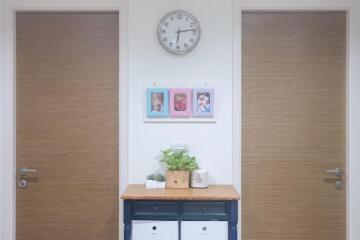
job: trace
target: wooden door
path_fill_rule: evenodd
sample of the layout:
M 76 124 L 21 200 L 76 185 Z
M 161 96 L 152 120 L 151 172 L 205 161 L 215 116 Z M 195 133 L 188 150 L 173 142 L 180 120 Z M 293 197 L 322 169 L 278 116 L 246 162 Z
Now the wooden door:
M 16 74 L 17 78 L 16 93 L 16 149 L 17 169 L 24 167 L 38 170 L 24 175 L 17 174 L 17 181 L 24 180 L 28 183 L 26 188 L 17 187 L 17 240 L 118 240 L 118 205 L 119 200 L 118 189 L 118 60 L 119 36 L 118 13 L 54 13 L 23 12 L 16 15 L 16 52 Z
M 346 13 L 342 12 L 244 12 L 242 18 L 242 240 L 346 240 L 346 195 L 345 176 L 338 177 L 333 174 L 324 174 L 325 170 L 339 168 L 346 170 Z M 343 185 L 342 189 L 336 189 L 335 185 L 336 181 L 341 181 Z

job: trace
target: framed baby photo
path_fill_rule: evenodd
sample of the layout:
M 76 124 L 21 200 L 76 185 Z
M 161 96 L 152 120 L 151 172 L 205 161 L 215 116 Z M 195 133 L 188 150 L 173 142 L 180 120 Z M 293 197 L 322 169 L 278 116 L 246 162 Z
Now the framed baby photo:
M 192 105 L 191 97 L 192 90 L 187 88 L 173 88 L 169 90 L 170 98 L 169 96 L 170 106 L 170 115 L 171 117 L 175 117 L 184 118 L 191 117 Z
M 147 116 L 150 118 L 163 118 L 168 116 L 169 107 L 168 104 L 169 102 L 168 89 L 162 88 L 150 88 L 148 89 L 147 90 Z
M 193 117 L 214 117 L 214 90 L 212 89 L 194 89 L 193 92 Z

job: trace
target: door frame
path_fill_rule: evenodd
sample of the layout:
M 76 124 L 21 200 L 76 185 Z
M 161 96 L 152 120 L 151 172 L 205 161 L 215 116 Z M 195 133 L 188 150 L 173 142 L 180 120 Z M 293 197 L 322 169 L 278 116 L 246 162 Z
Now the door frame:
M 356 187 L 356 183 L 360 183 L 360 163 L 356 163 L 360 156 L 360 149 L 356 147 L 356 143 L 360 143 L 360 127 L 355 123 L 360 122 L 360 111 L 356 103 L 360 103 L 360 97 L 355 94 L 360 92 L 360 72 L 358 67 L 360 64 L 360 48 L 357 46 L 360 41 L 360 3 L 352 0 L 345 0 L 341 2 L 318 0 L 300 0 L 290 3 L 286 1 L 281 1 L 270 3 L 266 0 L 249 1 L 233 0 L 233 79 L 232 83 L 233 89 L 233 102 L 240 103 L 240 106 L 233 103 L 233 137 L 232 141 L 233 145 L 233 183 L 237 190 L 241 193 L 241 149 L 237 146 L 241 146 L 241 68 L 241 20 L 243 11 L 343 11 L 347 13 L 347 44 L 346 75 L 347 95 L 346 106 L 347 110 L 346 117 L 346 191 L 346 240 L 355 240 L 360 239 L 360 230 L 356 227 L 360 220 L 360 189 Z M 241 203 L 239 203 L 239 215 L 238 234 L 240 240 L 242 227 L 241 222 Z
M 0 185 L 0 198 L 3 192 L 2 201 L 0 207 L 0 221 L 2 229 L 0 229 L 0 239 L 12 240 L 16 240 L 16 13 L 29 11 L 44 12 L 117 12 L 119 16 L 119 124 L 119 194 L 124 191 L 128 183 L 128 4 L 126 0 L 113 1 L 109 0 L 86 2 L 80 0 L 70 1 L 69 2 L 60 0 L 54 1 L 19 1 L 19 2 L 8 0 L 4 5 L 3 29 L 4 35 L 2 44 L 3 50 L 1 73 L 0 77 L 3 82 L 0 91 L 1 115 L 4 116 L 1 123 L 0 129 L 3 134 L 1 139 L 0 152 L 2 160 L 0 162 L 0 183 L 3 181 L 2 186 Z M 122 239 L 123 225 L 121 224 L 123 220 L 123 207 L 120 203 L 120 195 L 119 198 L 119 238 Z

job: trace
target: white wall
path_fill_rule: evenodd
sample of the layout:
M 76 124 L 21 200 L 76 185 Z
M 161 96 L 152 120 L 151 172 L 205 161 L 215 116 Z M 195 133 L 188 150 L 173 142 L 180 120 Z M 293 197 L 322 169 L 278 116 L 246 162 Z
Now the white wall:
M 3 161 L 1 160 L 3 156 L 2 153 L 4 152 L 3 147 L 3 138 L 0 138 L 0 216 L 3 216 L 3 207 L 2 209 L 3 203 L 3 193 L 4 195 L 3 188 L 3 184 L 4 180 L 3 175 L 1 169 L 3 169 Z M 0 75 L 3 71 L 3 64 L 2 60 L 3 50 L 3 30 L 2 26 L 3 12 L 3 1 L 1 0 L 0 1 Z M 3 136 L 3 127 L 2 129 L 3 123 L 3 115 L 4 117 L 3 108 L 3 104 L 0 104 L 0 136 Z M 3 229 L 1 219 L 0 217 L 0 239 L 3 239 Z M 1 75 L 0 76 L 0 91 L 0 95 L 2 95 L 4 89 L 2 85 L 3 81 L 1 81 L 2 80 Z
M 224 184 L 232 184 L 232 148 L 231 144 L 232 136 L 231 129 L 232 121 L 231 104 L 232 98 L 231 94 L 232 88 L 232 19 L 231 14 L 232 0 L 185 0 L 181 1 L 173 0 L 130 0 L 129 5 L 129 90 L 129 183 L 143 183 L 146 175 L 157 169 L 159 165 L 155 157 L 159 155 L 161 149 L 169 148 L 172 142 L 185 142 L 189 144 L 191 154 L 196 155 L 201 167 L 206 168 L 209 173 L 211 183 Z M 144 82 L 151 81 L 169 81 L 178 86 L 193 86 L 188 82 L 193 82 L 196 87 L 200 82 L 205 80 L 215 81 L 216 123 L 200 124 L 182 123 L 178 124 L 172 123 L 161 124 L 147 123 L 143 122 L 144 108 Z M 189 11 L 197 17 L 200 23 L 202 32 L 200 42 L 194 51 L 184 56 L 174 56 L 163 50 L 157 39 L 156 31 L 160 18 L 168 12 L 177 9 L 181 9 Z
M 0 44 L 0 56 L 4 56 L 6 60 L 0 64 L 0 200 L 0 240 L 14 240 L 14 219 L 11 215 L 14 209 L 12 190 L 13 178 L 13 140 L 11 136 L 14 126 L 11 106 L 13 99 L 12 49 L 13 45 L 12 31 L 13 17 L 12 13 L 13 9 L 74 10 L 105 10 L 121 8 L 121 45 L 120 49 L 121 59 L 120 73 L 121 79 L 121 92 L 120 101 L 122 113 L 120 123 L 121 142 L 120 191 L 124 189 L 127 183 L 140 183 L 149 172 L 156 169 L 157 161 L 154 157 L 164 148 L 169 147 L 172 141 L 184 141 L 189 143 L 191 153 L 198 157 L 201 165 L 209 170 L 213 183 L 233 183 L 240 189 L 240 119 L 239 106 L 231 102 L 240 103 L 240 75 L 241 71 L 240 46 L 240 9 L 334 9 L 339 8 L 350 9 L 349 46 L 349 109 L 348 206 L 349 240 L 360 240 L 360 234 L 360 159 L 360 126 L 360 93 L 360 0 L 281 0 L 277 1 L 259 0 L 129 0 L 129 5 L 123 0 L 0 0 L 6 1 L 2 12 L 0 4 L 0 15 L 4 16 L 4 29 L 0 31 L 0 42 L 5 32 L 4 42 Z M 207 80 L 215 81 L 217 96 L 217 122 L 213 124 L 144 124 L 143 119 L 143 101 L 144 81 L 157 81 L 168 81 L 181 85 L 182 81 L 195 82 Z M 202 36 L 199 46 L 189 55 L 181 57 L 172 56 L 161 48 L 156 39 L 156 26 L 161 16 L 173 9 L 186 9 L 198 18 L 202 27 Z
M 349 100 L 348 113 L 349 111 L 348 132 L 348 138 L 349 142 L 348 157 L 348 214 L 349 230 L 348 235 L 350 240 L 360 239 L 360 182 L 360 147 L 359 149 L 360 141 L 360 106 L 359 108 L 360 100 L 360 53 L 360 0 L 355 8 L 350 11 L 349 24 L 350 22 L 349 33 L 349 41 L 350 47 L 348 51 L 349 55 L 349 70 L 348 75 L 349 83 L 348 88 Z

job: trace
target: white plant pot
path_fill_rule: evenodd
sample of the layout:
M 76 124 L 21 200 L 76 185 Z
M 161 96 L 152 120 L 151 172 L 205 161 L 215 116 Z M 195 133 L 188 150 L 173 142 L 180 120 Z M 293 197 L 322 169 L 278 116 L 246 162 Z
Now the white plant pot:
M 145 186 L 146 184 L 146 189 L 162 188 L 165 188 L 166 184 L 165 180 L 164 182 L 161 182 L 153 180 L 146 180 Z

